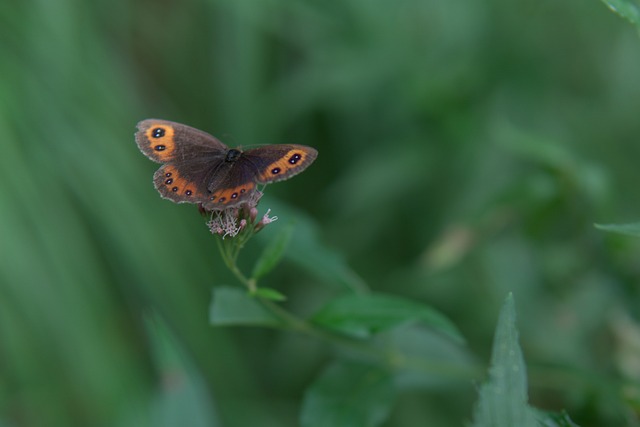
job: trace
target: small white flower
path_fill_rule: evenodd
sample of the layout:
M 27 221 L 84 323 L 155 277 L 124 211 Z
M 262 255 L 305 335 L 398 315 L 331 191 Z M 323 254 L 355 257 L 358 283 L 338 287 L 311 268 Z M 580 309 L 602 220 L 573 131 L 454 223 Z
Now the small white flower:
M 235 237 L 242 229 L 246 223 L 242 224 L 242 221 L 238 221 L 238 208 L 232 208 L 224 210 L 212 212 L 212 218 L 207 224 L 212 233 L 222 235 L 223 239 L 228 236 Z
M 262 219 L 261 222 L 265 225 L 269 224 L 276 221 L 279 218 L 276 216 L 272 216 L 274 217 L 269 218 L 269 214 L 271 210 L 272 209 L 268 209 L 266 213 L 264 214 Z
M 212 233 L 220 235 L 224 238 L 228 237 L 234 237 L 247 228 L 249 233 L 255 233 L 259 231 L 267 225 L 277 220 L 278 216 L 269 217 L 271 210 L 269 208 L 257 224 L 256 221 L 258 214 L 257 204 L 264 194 L 260 191 L 256 191 L 248 201 L 237 207 L 233 207 L 225 209 L 210 211 L 211 218 L 207 225 Z

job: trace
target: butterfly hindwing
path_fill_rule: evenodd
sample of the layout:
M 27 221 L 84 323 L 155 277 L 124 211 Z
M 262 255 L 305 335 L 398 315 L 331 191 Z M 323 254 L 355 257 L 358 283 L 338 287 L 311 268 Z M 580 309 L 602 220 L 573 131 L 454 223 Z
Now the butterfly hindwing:
M 154 175 L 154 185 L 162 197 L 173 201 L 177 203 L 202 203 L 206 202 L 209 194 L 205 185 L 202 185 L 201 181 L 188 178 L 184 176 L 178 168 L 170 164 L 166 164 L 156 171 Z
M 224 209 L 228 207 L 236 206 L 249 201 L 257 190 L 256 179 L 256 173 L 253 167 L 241 156 L 236 162 L 225 164 L 218 173 L 214 174 L 213 179 L 208 182 L 209 199 L 204 206 L 206 210 Z

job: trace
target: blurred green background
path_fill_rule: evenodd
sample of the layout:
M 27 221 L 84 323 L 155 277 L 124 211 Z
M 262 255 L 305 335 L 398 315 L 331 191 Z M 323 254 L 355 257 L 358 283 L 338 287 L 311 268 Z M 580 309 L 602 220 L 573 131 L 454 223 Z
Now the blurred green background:
M 154 0 L 29 0 L 0 2 L 0 426 L 295 426 L 304 392 L 332 354 L 323 344 L 291 332 L 246 328 L 214 328 L 208 324 L 208 306 L 213 286 L 237 283 L 223 267 L 213 239 L 195 208 L 162 200 L 151 185 L 155 165 L 139 152 L 132 137 L 138 120 L 154 117 L 182 122 L 214 134 L 228 144 L 302 143 L 319 149 L 317 162 L 296 179 L 269 187 L 260 208 L 273 208 L 281 225 L 296 222 L 306 234 L 264 284 L 290 296 L 285 307 L 304 317 L 344 288 L 343 279 L 434 305 L 459 326 L 479 364 L 487 365 L 498 310 L 508 292 L 514 292 L 523 349 L 528 364 L 531 400 L 538 408 L 567 412 L 582 426 L 638 425 L 640 403 L 639 244 L 634 239 L 608 235 L 593 228 L 593 223 L 635 222 L 640 216 L 638 161 L 640 154 L 640 41 L 636 29 L 597 1 L 347 0 Z M 401 393 L 386 426 L 462 425 L 470 419 L 477 388 L 470 379 Z M 251 242 L 243 258 L 249 260 L 279 229 L 275 224 Z M 315 257 L 334 260 L 337 272 L 314 269 Z

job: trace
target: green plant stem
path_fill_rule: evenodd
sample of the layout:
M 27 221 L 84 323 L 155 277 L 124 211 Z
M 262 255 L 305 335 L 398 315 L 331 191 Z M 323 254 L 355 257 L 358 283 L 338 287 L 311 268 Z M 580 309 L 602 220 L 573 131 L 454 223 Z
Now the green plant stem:
M 363 359 L 385 363 L 393 369 L 410 369 L 428 374 L 446 375 L 452 377 L 467 379 L 481 377 L 482 370 L 479 366 L 473 367 L 464 367 L 439 361 L 428 362 L 410 357 L 396 351 L 381 352 L 381 349 L 367 342 L 340 335 L 317 327 L 291 313 L 272 301 L 255 295 L 257 288 L 257 281 L 253 278 L 249 278 L 241 271 L 236 262 L 241 248 L 248 239 L 230 244 L 220 239 L 216 239 L 219 248 L 225 265 L 259 302 L 265 309 L 282 322 L 283 327 L 314 337 L 358 355 Z
M 252 279 L 247 278 L 238 267 L 236 261 L 240 250 L 234 250 L 234 248 L 230 248 L 230 245 L 226 245 L 224 241 L 220 239 L 216 239 L 218 246 L 224 262 L 227 267 L 236 277 L 242 284 L 246 286 L 250 293 L 255 293 L 257 288 L 256 281 Z
M 232 248 L 220 239 L 216 239 L 218 246 L 224 262 L 227 267 L 248 290 L 251 294 L 255 294 L 257 287 L 257 281 L 253 278 L 249 278 L 243 274 L 236 263 L 239 252 L 238 247 L 242 247 L 246 241 L 235 243 Z M 261 304 L 271 313 L 283 322 L 283 324 L 295 330 L 309 334 L 319 336 L 318 331 L 305 321 L 295 316 L 273 302 L 263 298 L 257 297 Z

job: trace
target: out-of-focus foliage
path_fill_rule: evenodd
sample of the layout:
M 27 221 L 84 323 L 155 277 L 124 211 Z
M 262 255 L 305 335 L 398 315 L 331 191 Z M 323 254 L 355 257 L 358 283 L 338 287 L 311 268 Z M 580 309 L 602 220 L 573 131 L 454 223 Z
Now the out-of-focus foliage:
M 133 0 L 25 0 L 0 2 L 0 424 L 11 426 L 299 426 L 302 408 L 323 401 L 321 386 L 359 377 L 361 365 L 327 365 L 335 350 L 322 341 L 279 329 L 213 327 L 209 322 L 209 302 L 214 286 L 238 284 L 221 262 L 214 240 L 196 209 L 160 199 L 150 180 L 157 166 L 140 154 L 133 139 L 136 122 L 150 116 L 182 122 L 210 132 L 229 144 L 302 143 L 319 149 L 317 162 L 293 180 L 268 187 L 260 206 L 281 217 L 247 245 L 240 261 L 247 272 L 281 227 L 295 227 L 281 262 L 261 283 L 288 296 L 283 306 L 304 318 L 341 293 L 367 288 L 433 306 L 454 323 L 468 342 L 465 352 L 487 367 L 498 313 L 506 294 L 513 292 L 533 407 L 558 413 L 563 409 L 582 427 L 637 425 L 640 405 L 639 240 L 598 230 L 592 224 L 633 223 L 640 217 L 637 189 L 640 148 L 640 42 L 636 29 L 597 1 L 347 0 Z M 460 425 L 470 421 L 477 394 L 470 377 L 444 373 L 436 378 L 407 371 L 392 405 L 358 419 L 387 426 Z M 423 347 L 410 330 L 390 336 L 419 355 L 447 347 L 434 334 L 432 346 Z
M 602 0 L 608 6 L 615 12 L 635 25 L 640 29 L 640 2 L 637 0 Z

